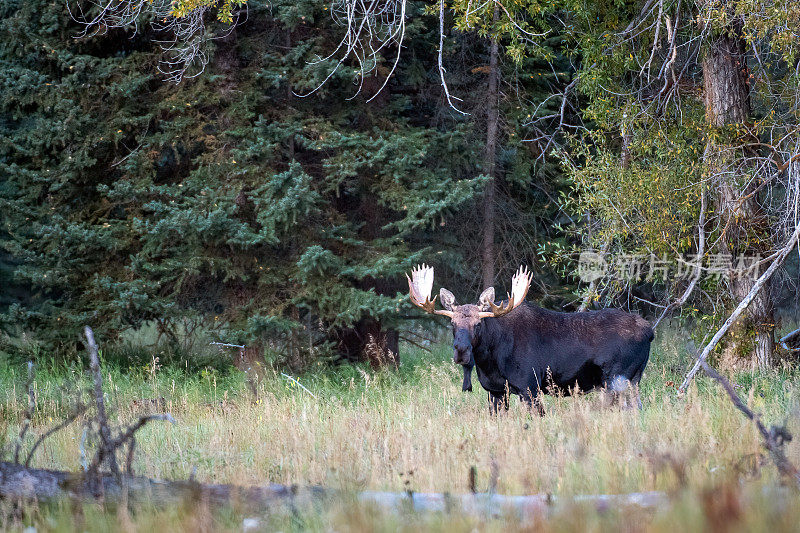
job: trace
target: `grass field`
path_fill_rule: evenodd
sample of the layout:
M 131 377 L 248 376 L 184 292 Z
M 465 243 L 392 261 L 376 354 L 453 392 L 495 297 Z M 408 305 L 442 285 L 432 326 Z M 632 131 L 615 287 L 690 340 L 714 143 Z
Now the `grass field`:
M 532 528 L 556 531 L 615 528 L 666 530 L 699 528 L 729 519 L 735 530 L 797 530 L 800 526 L 800 498 L 789 492 L 776 499 L 771 490 L 781 482 L 753 427 L 708 378 L 698 379 L 686 396 L 678 397 L 671 383 L 680 381 L 687 360 L 678 335 L 658 337 L 643 383 L 641 412 L 601 408 L 598 395 L 546 399 L 547 417 L 533 417 L 516 401 L 505 416 L 489 417 L 485 395 L 475 379 L 475 393 L 460 392 L 460 368 L 452 365 L 447 345 L 437 346 L 432 353 L 406 350 L 400 371 L 373 372 L 366 367 L 321 367 L 296 377 L 306 390 L 277 371 L 269 370 L 259 384 L 256 400 L 239 372 L 210 370 L 190 377 L 176 367 L 122 369 L 106 364 L 104 385 L 115 422 L 121 425 L 162 403 L 178 422 L 173 425 L 155 423 L 139 433 L 134 467 L 137 474 L 162 479 L 187 479 L 194 470 L 197 481 L 249 485 L 269 482 L 330 487 L 356 491 L 364 489 L 467 493 L 469 467 L 476 467 L 478 491 L 488 490 L 493 467 L 498 472 L 496 492 L 511 495 L 546 493 L 562 496 L 659 490 L 669 493 L 674 503 L 664 512 L 643 516 L 561 508 L 540 523 L 526 525 L 503 519 L 487 520 L 452 515 L 414 516 L 387 515 L 359 505 L 341 505 L 291 516 L 274 516 L 260 523 L 267 530 L 481 529 Z M 129 514 L 91 506 L 77 523 L 73 507 L 50 506 L 21 514 L 5 510 L 5 526 L 35 525 L 41 529 L 152 528 L 157 522 L 175 530 L 203 528 L 241 530 L 241 515 L 152 508 Z M 739 392 L 767 423 L 785 423 L 793 435 L 800 431 L 798 375 L 793 369 L 775 373 L 733 376 Z M 59 367 L 38 369 L 35 385 L 38 405 L 29 442 L 63 416 L 71 402 L 65 384 L 87 388 L 89 380 L 81 371 Z M 80 471 L 82 427 L 76 424 L 50 438 L 38 451 L 32 466 Z M 5 365 L 0 375 L 6 443 L 13 443 L 25 408 L 24 368 Z M 794 440 L 785 447 L 790 460 L 800 465 L 800 441 Z

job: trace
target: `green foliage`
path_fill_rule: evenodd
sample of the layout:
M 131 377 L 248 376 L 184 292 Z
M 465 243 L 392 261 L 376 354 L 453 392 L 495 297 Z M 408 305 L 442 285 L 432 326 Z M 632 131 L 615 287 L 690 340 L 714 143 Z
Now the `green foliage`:
M 583 164 L 579 165 L 566 162 L 573 184 L 572 209 L 579 213 L 589 213 L 608 223 L 595 236 L 594 246 L 601 247 L 603 242 L 613 238 L 635 249 L 648 250 L 657 255 L 685 253 L 693 248 L 697 233 L 696 223 L 699 214 L 703 146 L 685 132 L 687 128 L 677 127 L 670 131 L 661 131 L 659 135 L 634 140 L 629 146 L 631 162 L 623 167 L 617 147 L 610 144 L 602 131 L 593 132 L 585 138 L 576 141 L 573 146 L 573 156 Z
M 701 188 L 707 189 L 705 254 L 742 253 L 767 255 L 780 239 L 780 233 L 769 228 L 783 214 L 775 198 L 787 194 L 783 185 L 769 185 L 775 178 L 775 150 L 793 153 L 796 142 L 798 71 L 786 65 L 796 64 L 798 3 L 757 1 L 692 3 L 671 0 L 655 3 L 600 0 L 592 3 L 563 1 L 564 40 L 579 64 L 576 90 L 581 99 L 584 130 L 573 132 L 567 149 L 560 154 L 573 189 L 564 204 L 578 224 L 564 229 L 575 236 L 570 245 L 558 243 L 541 249 L 567 272 L 573 272 L 578 252 L 589 247 L 617 254 L 652 254 L 674 258 L 682 254 L 697 253 Z M 706 113 L 704 67 L 703 60 L 715 39 L 724 34 L 743 39 L 745 62 L 740 68 L 748 74 L 748 112 L 752 114 L 740 123 L 720 128 L 711 127 Z M 725 179 L 744 197 L 761 204 L 764 216 L 742 217 L 739 241 L 723 250 L 710 249 L 724 241 L 725 213 L 716 190 Z M 604 304 L 613 304 L 619 289 L 633 290 L 633 282 L 607 291 Z M 680 282 L 666 286 L 646 287 L 646 297 L 680 286 Z M 721 284 L 703 287 L 715 297 L 726 292 Z M 715 161 L 716 153 L 727 157 Z
M 176 86 L 162 83 L 156 68 L 162 51 L 148 31 L 130 40 L 122 29 L 81 39 L 63 7 L 37 1 L 0 6 L 0 91 L 0 170 L 7 178 L 1 185 L 0 273 L 15 283 L 15 294 L 0 301 L 0 323 L 13 335 L 25 333 L 48 349 L 77 343 L 79 327 L 88 323 L 107 341 L 150 323 L 174 347 L 185 331 L 199 329 L 219 340 L 263 347 L 275 339 L 284 346 L 303 329 L 316 347 L 334 348 L 343 330 L 368 323 L 396 329 L 409 310 L 403 273 L 419 262 L 436 262 L 439 281 L 455 287 L 474 282 L 478 259 L 469 252 L 480 239 L 481 166 L 483 127 L 480 111 L 486 72 L 468 67 L 463 51 L 484 57 L 488 33 L 497 34 L 516 63 L 503 67 L 510 76 L 523 69 L 516 96 L 501 102 L 506 124 L 498 160 L 504 174 L 500 198 L 506 223 L 497 234 L 517 255 L 498 259 L 500 265 L 537 262 L 530 238 L 555 237 L 550 221 L 559 209 L 546 191 L 567 187 L 557 164 L 532 164 L 530 144 L 525 144 L 526 124 L 538 113 L 551 113 L 558 102 L 539 106 L 570 74 L 560 38 L 545 28 L 553 9 L 539 4 L 509 8 L 494 25 L 489 12 L 476 12 L 448 43 L 444 58 L 457 74 L 452 84 L 478 111 L 475 117 L 457 117 L 444 103 L 435 69 L 438 32 L 421 3 L 410 4 L 402 63 L 380 97 L 369 103 L 361 95 L 350 101 L 359 72 L 345 63 L 321 86 L 336 65 L 335 58 L 320 60 L 336 48 L 342 29 L 331 22 L 327 6 L 312 2 L 248 3 L 249 18 L 230 37 L 211 42 L 206 51 L 212 59 L 203 75 Z M 223 23 L 240 2 L 192 1 L 174 3 L 174 18 L 212 6 Z M 365 95 L 375 94 L 386 72 L 379 57 L 377 71 L 363 80 Z M 541 39 L 518 39 L 516 27 L 548 34 Z M 456 16 L 466 5 L 451 6 Z
M 0 113 L 3 230 L 0 243 L 5 250 L 0 271 L 31 290 L 25 302 L 7 302 L 2 322 L 17 333 L 30 332 L 50 346 L 76 343 L 80 325 L 90 323 L 105 339 L 152 321 L 171 337 L 189 320 L 228 340 L 255 344 L 315 322 L 324 335 L 368 317 L 390 328 L 406 310 L 402 273 L 431 256 L 430 239 L 449 218 L 481 189 L 474 167 L 479 152 L 465 124 L 416 121 L 417 106 L 434 107 L 436 102 L 412 102 L 405 95 L 387 95 L 381 106 L 343 98 L 353 77 L 342 70 L 319 91 L 302 100 L 290 91 L 317 86 L 326 67 L 311 60 L 331 46 L 337 36 L 317 3 L 250 3 L 250 22 L 237 29 L 236 38 L 219 42 L 205 76 L 174 86 L 160 83 L 153 68 L 160 50 L 147 39 L 122 40 L 118 34 L 74 40 L 75 28 L 61 6 L 30 2 L 0 7 L 0 62 L 3 98 Z M 427 55 L 425 36 L 409 35 Z M 310 32 L 310 21 L 322 21 Z
M 221 22 L 229 24 L 233 22 L 233 12 L 234 8 L 244 6 L 248 0 L 175 0 L 172 4 L 171 16 L 179 19 L 186 17 L 189 13 L 197 10 L 216 9 L 216 18 Z M 154 0 L 147 0 L 151 2 Z

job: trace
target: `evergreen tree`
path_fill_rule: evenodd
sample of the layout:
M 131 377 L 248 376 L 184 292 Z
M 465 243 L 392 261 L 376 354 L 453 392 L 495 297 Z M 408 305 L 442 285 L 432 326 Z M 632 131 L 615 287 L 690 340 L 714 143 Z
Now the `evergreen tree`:
M 292 94 L 317 87 L 331 69 L 330 61 L 314 62 L 335 40 L 321 6 L 311 2 L 266 5 L 251 1 L 249 21 L 218 42 L 205 75 L 175 86 L 162 83 L 152 68 L 160 51 L 145 34 L 129 42 L 121 32 L 74 40 L 75 29 L 61 7 L 37 1 L 3 4 L 0 26 L 2 80 L 0 167 L 3 173 L 4 248 L 18 263 L 14 279 L 31 287 L 30 302 L 10 306 L 3 321 L 52 344 L 76 342 L 78 327 L 86 322 L 110 337 L 151 320 L 172 338 L 190 323 L 208 328 L 224 339 L 259 346 L 278 335 L 298 341 L 288 353 L 300 356 L 297 332 L 304 326 L 338 347 L 345 356 L 359 358 L 371 334 L 377 344 L 396 353 L 396 328 L 405 307 L 403 273 L 420 261 L 458 261 L 458 249 L 437 235 L 443 223 L 481 188 L 475 167 L 479 151 L 467 134 L 469 128 L 450 118 L 438 125 L 418 117 L 439 102 L 415 102 L 407 95 L 437 80 L 411 60 L 392 79 L 393 88 L 368 105 L 362 96 L 348 102 L 354 72 L 343 69 L 311 96 L 300 99 Z M 433 53 L 424 33 L 410 30 L 412 52 L 426 59 Z

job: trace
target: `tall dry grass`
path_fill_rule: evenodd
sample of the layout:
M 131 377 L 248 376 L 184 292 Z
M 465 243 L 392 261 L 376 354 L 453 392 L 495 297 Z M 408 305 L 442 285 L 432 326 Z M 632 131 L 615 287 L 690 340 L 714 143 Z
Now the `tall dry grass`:
M 438 347 L 433 354 L 413 352 L 398 372 L 374 372 L 366 368 L 343 367 L 296 376 L 309 393 L 273 370 L 260 382 L 258 400 L 251 395 L 242 376 L 211 371 L 190 378 L 174 368 L 105 369 L 105 386 L 116 422 L 121 424 L 148 410 L 163 406 L 179 421 L 175 426 L 153 425 L 141 431 L 137 440 L 136 473 L 156 478 L 185 479 L 194 471 L 197 481 L 242 484 L 286 483 L 350 489 L 411 490 L 421 492 L 468 492 L 468 469 L 476 467 L 478 490 L 488 490 L 492 469 L 497 470 L 496 492 L 507 494 L 549 493 L 561 496 L 658 490 L 675 495 L 677 508 L 684 505 L 686 516 L 706 516 L 703 497 L 711 488 L 734 485 L 744 491 L 739 506 L 758 505 L 764 486 L 778 485 L 777 473 L 761 447 L 757 432 L 712 382 L 700 378 L 686 396 L 678 397 L 671 383 L 678 380 L 687 362 L 680 335 L 660 335 L 642 385 L 642 411 L 602 408 L 598 395 L 546 399 L 547 417 L 532 416 L 520 402 L 513 402 L 507 415 L 490 417 L 483 392 L 461 393 L 459 368 L 450 363 L 447 346 Z M 794 435 L 799 433 L 797 372 L 787 370 L 766 374 L 733 376 L 740 392 L 768 423 L 786 423 Z M 39 373 L 36 384 L 39 401 L 31 438 L 61 417 L 68 408 L 68 395 L 62 389 L 63 382 L 84 383 L 84 375 L 60 371 Z M 36 467 L 79 470 L 81 427 L 77 424 L 47 440 L 33 462 Z M 0 374 L 6 441 L 12 441 L 26 404 L 21 369 Z M 348 522 L 376 525 L 369 510 L 357 506 L 329 510 L 304 525 Z M 789 459 L 800 465 L 800 438 L 786 445 Z M 466 517 L 462 522 L 426 522 L 426 527 L 476 526 Z M 668 516 L 652 518 L 648 527 L 674 524 Z M 586 517 L 586 526 L 601 527 L 603 518 Z M 409 524 L 388 518 L 378 524 Z

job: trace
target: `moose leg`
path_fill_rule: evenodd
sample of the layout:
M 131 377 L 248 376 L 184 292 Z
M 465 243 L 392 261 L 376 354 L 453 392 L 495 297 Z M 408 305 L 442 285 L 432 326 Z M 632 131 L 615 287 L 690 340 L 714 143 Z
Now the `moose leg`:
M 489 392 L 488 398 L 490 406 L 490 414 L 495 415 L 499 414 L 501 407 L 504 411 L 508 411 L 509 407 L 507 399 L 507 395 L 504 393 L 499 393 Z
M 544 417 L 546 413 L 542 396 L 539 391 L 534 392 L 528 389 L 526 393 L 520 396 L 521 400 L 525 402 L 528 410 L 532 412 L 534 408 L 540 417 Z
M 544 417 L 546 413 L 543 399 L 541 394 L 538 394 L 533 401 L 533 405 L 537 412 L 540 417 Z
M 640 394 L 640 380 L 641 380 L 646 362 L 646 361 L 642 364 L 639 369 L 635 372 L 630 381 L 635 393 L 635 398 L 636 404 L 639 410 L 643 409 Z

